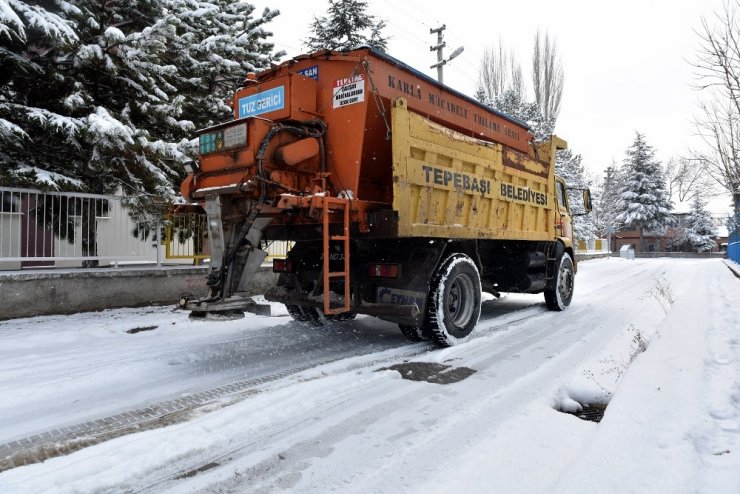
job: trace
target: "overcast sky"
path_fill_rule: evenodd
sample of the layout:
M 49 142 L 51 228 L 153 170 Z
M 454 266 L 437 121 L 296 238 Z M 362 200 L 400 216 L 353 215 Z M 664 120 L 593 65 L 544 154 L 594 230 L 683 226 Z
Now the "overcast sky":
M 722 8 L 723 0 L 622 0 L 618 2 L 532 0 L 484 2 L 468 0 L 368 0 L 370 13 L 386 20 L 388 26 L 384 32 L 389 38 L 389 54 L 436 78 L 436 70 L 428 68 L 437 58 L 428 48 L 437 40 L 428 30 L 445 23 L 446 55 L 462 44 L 464 53 L 445 67 L 445 84 L 473 96 L 483 49 L 500 39 L 506 47 L 514 50 L 522 66 L 526 83 L 530 86 L 530 68 L 533 39 L 538 28 L 555 37 L 565 73 L 564 93 L 556 133 L 567 140 L 571 149 L 582 155 L 587 168 L 596 175 L 614 161 L 621 163 L 636 131 L 643 133 L 661 161 L 686 153 L 690 146 L 700 145 L 698 139 L 692 135 L 692 121 L 697 112 L 698 92 L 690 87 L 695 80 L 690 62 L 695 58 L 699 40 L 696 32 L 703 16 L 710 19 Z M 274 0 L 253 2 L 260 12 L 266 6 L 280 10 L 282 14 L 267 26 L 274 34 L 273 41 L 291 57 L 306 51 L 303 41 L 307 36 L 313 16 L 325 16 L 328 0 Z M 711 205 L 713 212 L 726 209 L 727 199 Z

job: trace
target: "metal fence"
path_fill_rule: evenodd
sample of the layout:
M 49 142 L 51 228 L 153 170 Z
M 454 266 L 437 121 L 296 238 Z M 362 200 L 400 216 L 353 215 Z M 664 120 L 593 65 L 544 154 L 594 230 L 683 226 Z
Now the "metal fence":
M 162 218 L 152 214 L 131 215 L 127 204 L 128 199 L 120 196 L 73 193 L 47 192 L 16 188 L 0 188 L 0 267 L 7 269 L 50 266 L 61 267 L 74 267 L 126 261 L 157 262 L 159 258 L 158 242 Z
M 165 221 L 166 228 L 165 233 L 165 257 L 170 260 L 181 259 L 188 259 L 198 264 L 210 257 L 207 233 L 206 215 L 198 212 L 169 214 Z
M 39 267 L 86 267 L 126 263 L 163 263 L 199 264 L 209 258 L 206 217 L 197 207 L 177 214 L 164 214 L 153 211 L 137 213 L 130 207 L 131 199 L 123 196 L 38 191 L 29 189 L 0 187 L 0 271 Z M 268 259 L 285 257 L 291 245 L 287 242 L 273 242 L 268 247 Z
M 608 243 L 606 239 L 590 239 L 588 240 L 579 240 L 576 242 L 575 249 L 580 253 L 607 253 L 609 249 Z

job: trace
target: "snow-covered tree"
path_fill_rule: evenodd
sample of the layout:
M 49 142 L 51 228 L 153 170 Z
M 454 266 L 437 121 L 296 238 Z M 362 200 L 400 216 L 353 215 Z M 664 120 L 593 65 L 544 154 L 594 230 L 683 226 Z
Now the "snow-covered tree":
M 632 144 L 627 150 L 624 165 L 624 179 L 621 185 L 617 206 L 620 211 L 616 219 L 624 228 L 639 230 L 641 246 L 644 250 L 644 231 L 663 232 L 672 222 L 671 212 L 672 207 L 666 191 L 666 187 L 660 163 L 655 159 L 655 153 L 652 147 L 647 144 L 643 135 L 638 132 Z
M 0 160 L 5 164 L 4 183 L 31 185 L 41 177 L 57 177 L 54 186 L 102 193 L 123 190 L 126 194 L 171 197 L 181 176 L 182 163 L 195 158 L 194 130 L 227 118 L 230 110 L 224 102 L 247 72 L 269 65 L 273 45 L 265 41 L 270 34 L 262 26 L 279 13 L 265 9 L 261 17 L 252 18 L 254 7 L 247 3 L 215 0 L 206 3 L 189 0 L 136 0 L 107 3 L 104 9 L 97 0 L 77 0 L 73 4 L 58 0 L 43 2 L 47 9 L 17 0 L 2 0 L 23 23 L 3 38 L 0 62 L 4 65 L 16 64 L 25 70 L 13 70 L 0 95 L 0 125 L 17 145 L 1 147 Z
M 327 15 L 322 17 L 315 17 L 310 27 L 311 35 L 303 42 L 311 50 L 328 49 L 342 51 L 347 51 L 363 45 L 369 45 L 382 51 L 387 50 L 387 38 L 380 32 L 387 26 L 385 21 L 367 13 L 368 2 L 360 0 L 330 0 Z
M 60 0 L 45 2 L 43 6 L 17 0 L 0 0 L 0 165 L 0 184 L 13 185 L 11 174 L 12 170 L 23 179 L 23 185 L 34 180 L 34 172 L 22 162 L 20 167 L 15 166 L 15 154 L 25 152 L 33 145 L 26 121 L 43 120 L 53 129 L 62 129 L 72 124 L 64 115 L 36 107 L 33 103 L 38 93 L 53 94 L 59 83 L 57 76 L 47 78 L 48 68 L 57 48 L 68 46 L 78 40 L 73 24 L 65 18 L 65 12 L 73 12 L 75 8 L 71 4 Z
M 183 112 L 197 129 L 227 119 L 232 110 L 226 103 L 233 95 L 234 90 L 244 81 L 246 73 L 253 72 L 269 67 L 270 63 L 282 56 L 284 52 L 273 53 L 274 45 L 266 40 L 273 34 L 265 29 L 265 25 L 280 13 L 276 10 L 264 9 L 261 15 L 255 17 L 253 5 L 231 0 L 211 0 L 207 3 L 194 0 L 170 0 L 172 16 L 167 22 L 174 25 L 175 31 L 170 37 L 168 48 L 168 63 L 178 68 L 178 78 L 176 84 L 179 95 L 184 95 Z
M 558 151 L 556 158 L 556 173 L 565 180 L 568 187 L 573 188 L 581 188 L 590 187 L 590 181 L 586 176 L 585 170 L 582 161 L 582 156 L 574 153 L 569 149 Z M 574 217 L 574 237 L 578 240 L 583 240 L 585 241 L 596 238 L 596 227 L 592 214 Z M 583 211 L 584 207 L 581 193 L 575 191 L 569 194 L 569 200 L 572 210 L 575 212 Z
M 514 117 L 526 123 L 531 129 L 536 141 L 540 142 L 550 138 L 554 128 L 554 122 L 551 120 L 543 120 L 539 106 L 535 103 L 528 102 L 524 100 L 521 93 L 514 89 L 509 89 L 495 99 L 490 106 L 506 114 Z
M 248 72 L 269 65 L 273 45 L 265 41 L 270 35 L 262 26 L 279 13 L 266 9 L 260 17 L 253 18 L 253 5 L 227 0 L 134 0 L 102 4 L 97 0 L 26 2 L 18 0 L 0 0 L 0 14 L 6 20 L 0 34 L 0 79 L 0 183 L 101 193 L 122 192 L 129 195 L 129 210 L 143 209 L 152 212 L 153 204 L 175 198 L 175 189 L 183 174 L 182 165 L 196 157 L 195 130 L 228 118 L 231 109 L 224 103 Z M 96 216 L 87 208 L 82 214 L 83 255 L 95 256 Z M 57 211 L 59 226 L 78 213 L 73 202 L 69 211 Z
M 606 237 L 611 247 L 611 236 L 617 229 L 619 225 L 616 219 L 620 212 L 618 208 L 618 201 L 623 175 L 619 167 L 614 163 L 606 169 L 603 179 L 597 182 L 594 188 L 594 220 L 597 230 L 599 236 Z
M 716 246 L 717 228 L 710 214 L 706 208 L 706 202 L 702 200 L 700 194 L 695 194 L 692 200 L 691 209 L 682 226 L 678 229 L 678 233 L 671 242 L 671 247 L 676 248 L 684 248 L 690 245 L 696 252 L 707 252 L 713 250 Z

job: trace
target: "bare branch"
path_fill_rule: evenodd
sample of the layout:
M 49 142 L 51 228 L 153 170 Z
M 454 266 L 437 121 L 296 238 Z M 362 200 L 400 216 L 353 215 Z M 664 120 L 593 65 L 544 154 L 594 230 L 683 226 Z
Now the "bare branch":
M 557 47 L 555 41 L 550 39 L 548 32 L 542 37 L 539 29 L 535 36 L 532 64 L 532 79 L 535 96 L 535 100 L 541 109 L 543 118 L 555 122 L 559 113 L 564 83 L 564 74 L 561 62 L 557 54 Z
M 523 87 L 523 82 L 521 66 L 517 62 L 513 51 L 507 51 L 503 43 L 500 39 L 497 43 L 485 49 L 481 63 L 478 82 L 479 92 L 485 102 L 492 102 L 506 91 L 510 89 L 514 90 L 517 94 L 522 95 Z
M 705 141 L 707 151 L 693 151 L 693 158 L 699 162 L 707 175 L 720 184 L 731 193 L 740 193 L 740 20 L 738 16 L 738 0 L 725 3 L 723 11 L 716 13 L 712 23 L 703 18 L 699 34 L 700 46 L 694 66 L 697 70 L 698 82 L 695 86 L 701 93 L 700 116 L 695 123 L 697 134 Z

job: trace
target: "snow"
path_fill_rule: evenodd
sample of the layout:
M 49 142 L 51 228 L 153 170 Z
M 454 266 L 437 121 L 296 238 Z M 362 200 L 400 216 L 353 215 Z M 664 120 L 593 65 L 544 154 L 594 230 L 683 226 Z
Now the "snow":
M 94 136 L 92 140 L 95 144 L 105 147 L 123 149 L 126 144 L 132 144 L 134 141 L 132 130 L 115 118 L 103 107 L 97 107 L 94 113 L 88 114 L 88 131 Z
M 500 299 L 485 296 L 479 324 L 469 341 L 444 349 L 405 341 L 395 325 L 367 317 L 319 328 L 301 326 L 286 316 L 253 316 L 233 322 L 189 321 L 184 313 L 167 308 L 127 309 L 63 316 L 0 321 L 0 445 L 26 436 L 201 391 L 241 379 L 257 378 L 308 365 L 307 369 L 264 383 L 255 394 L 199 412 L 178 424 L 127 435 L 39 463 L 0 472 L 0 492 L 429 492 L 567 492 L 571 493 L 676 492 L 735 493 L 740 482 L 740 282 L 721 259 L 635 259 L 605 258 L 580 263 L 572 306 L 562 313 L 547 311 L 541 296 L 504 294 Z M 408 360 L 474 368 L 474 375 L 448 386 L 404 379 L 397 371 L 378 370 Z M 604 419 L 597 425 L 556 410 L 608 402 Z M 158 328 L 129 335 L 125 330 L 154 324 Z
M 59 38 L 69 41 L 77 40 L 77 36 L 72 28 L 65 20 L 58 16 L 47 11 L 42 7 L 17 0 L 0 0 L 0 35 L 5 34 L 9 36 L 6 24 L 16 27 L 13 32 L 20 38 L 25 40 L 26 34 L 24 27 L 31 27 L 43 33 L 48 37 Z M 19 13 L 26 23 L 24 23 L 15 12 Z
M 21 39 L 25 37 L 25 35 L 22 22 L 15 12 L 10 7 L 7 0 L 0 0 L 0 36 L 6 36 L 12 39 L 11 33 L 13 34 L 20 35 Z
M 79 186 L 83 185 L 80 181 L 64 175 L 35 167 L 27 166 L 19 166 L 18 171 L 21 173 L 25 173 L 33 171 L 36 175 L 36 182 L 43 183 L 56 188 L 60 182 L 66 182 L 72 185 Z

